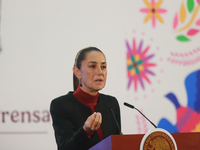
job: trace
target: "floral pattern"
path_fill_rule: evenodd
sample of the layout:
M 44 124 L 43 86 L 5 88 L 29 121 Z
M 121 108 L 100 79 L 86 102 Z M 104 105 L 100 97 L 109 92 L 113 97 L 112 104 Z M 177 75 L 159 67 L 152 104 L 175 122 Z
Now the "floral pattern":
M 127 51 L 127 69 L 128 81 L 128 89 L 129 89 L 132 82 L 134 82 L 134 88 L 136 92 L 138 88 L 138 81 L 143 89 L 145 89 L 143 80 L 146 80 L 150 85 L 151 83 L 151 82 L 147 75 L 156 75 L 148 68 L 153 67 L 157 65 L 155 63 L 151 63 L 148 61 L 154 57 L 154 54 L 148 55 L 147 57 L 147 53 L 150 47 L 151 46 L 148 46 L 143 50 L 142 51 L 143 41 L 142 39 L 141 41 L 138 48 L 136 48 L 135 39 L 133 39 L 133 48 L 131 48 L 128 42 L 129 41 L 126 41 Z
M 158 2 L 155 2 L 155 0 L 151 0 L 151 2 L 150 2 L 147 0 L 143 0 L 143 1 L 147 7 L 148 8 L 142 8 L 139 10 L 143 13 L 146 13 L 147 14 L 144 20 L 144 23 L 148 22 L 151 18 L 152 22 L 152 25 L 154 29 L 156 25 L 156 19 L 162 23 L 164 23 L 164 21 L 160 14 L 168 12 L 166 11 L 168 10 L 161 8 L 160 7 L 161 3 L 162 5 L 163 0 L 159 0 Z
M 191 41 L 191 37 L 192 37 L 198 34 L 200 30 L 199 28 L 200 26 L 200 18 L 197 18 L 197 15 L 200 9 L 200 1 L 198 0 L 195 3 L 195 0 L 187 0 L 187 2 L 186 3 L 182 2 L 182 3 L 180 6 L 180 8 L 179 13 L 176 13 L 173 20 L 173 28 L 176 35 L 177 33 L 176 39 L 179 41 L 184 42 Z

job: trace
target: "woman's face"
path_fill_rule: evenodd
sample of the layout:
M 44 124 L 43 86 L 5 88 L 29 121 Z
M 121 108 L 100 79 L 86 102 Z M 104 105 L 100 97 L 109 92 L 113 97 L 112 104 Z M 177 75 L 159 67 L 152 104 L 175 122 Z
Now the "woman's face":
M 100 52 L 98 51 L 93 51 L 86 53 L 86 57 L 85 60 L 82 61 L 80 70 L 81 74 L 82 82 L 82 87 L 81 87 L 83 91 L 88 93 L 92 95 L 96 95 L 99 90 L 103 89 L 106 83 L 107 73 L 107 65 L 105 56 Z

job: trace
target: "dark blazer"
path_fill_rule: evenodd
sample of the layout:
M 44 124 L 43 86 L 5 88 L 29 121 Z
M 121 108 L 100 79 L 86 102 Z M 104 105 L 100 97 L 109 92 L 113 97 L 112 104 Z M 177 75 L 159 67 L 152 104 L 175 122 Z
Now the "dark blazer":
M 73 92 L 69 92 L 69 93 L 63 96 L 57 98 L 52 101 L 50 107 L 50 112 L 52 117 L 53 123 L 53 127 L 55 132 L 55 136 L 57 144 L 58 150 L 87 150 L 99 142 L 99 138 L 96 130 L 90 139 L 86 134 L 83 129 L 83 126 L 88 117 L 92 114 L 92 110 L 88 107 L 81 103 L 73 96 Z M 101 126 L 103 131 L 104 138 L 105 138 L 111 135 L 118 134 L 120 133 L 116 123 L 110 109 L 111 107 L 113 111 L 121 129 L 120 110 L 118 102 L 115 97 L 110 96 L 108 95 L 100 94 L 98 100 L 97 104 L 95 107 L 96 112 L 100 112 L 102 115 L 102 122 Z

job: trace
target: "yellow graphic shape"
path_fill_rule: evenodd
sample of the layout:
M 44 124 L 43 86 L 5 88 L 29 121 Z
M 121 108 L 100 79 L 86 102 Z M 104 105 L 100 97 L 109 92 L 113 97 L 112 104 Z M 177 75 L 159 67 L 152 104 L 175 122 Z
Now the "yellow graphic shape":
M 194 130 L 191 131 L 193 132 L 199 132 L 200 130 L 200 121 L 199 123 Z
M 194 11 L 192 15 L 191 19 L 188 23 L 188 24 L 185 25 L 185 26 L 175 32 L 179 32 L 184 30 L 191 26 L 191 25 L 195 19 L 196 16 L 200 7 L 200 5 L 198 5 Z
M 184 4 L 184 3 L 183 1 L 181 6 L 180 13 L 180 20 L 182 24 L 185 20 L 186 18 L 186 10 Z

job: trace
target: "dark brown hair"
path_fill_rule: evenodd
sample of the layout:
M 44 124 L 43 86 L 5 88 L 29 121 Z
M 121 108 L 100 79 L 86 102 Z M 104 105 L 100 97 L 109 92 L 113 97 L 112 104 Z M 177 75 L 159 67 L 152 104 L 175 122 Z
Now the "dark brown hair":
M 101 50 L 95 47 L 89 47 L 85 48 L 79 51 L 76 56 L 75 60 L 74 67 L 77 67 L 79 69 L 81 68 L 81 64 L 83 60 L 85 60 L 87 53 L 91 52 L 92 51 L 96 51 L 100 52 L 105 56 Z M 73 85 L 74 91 L 76 91 L 79 85 L 79 81 L 77 77 L 76 77 L 74 73 L 73 74 Z

